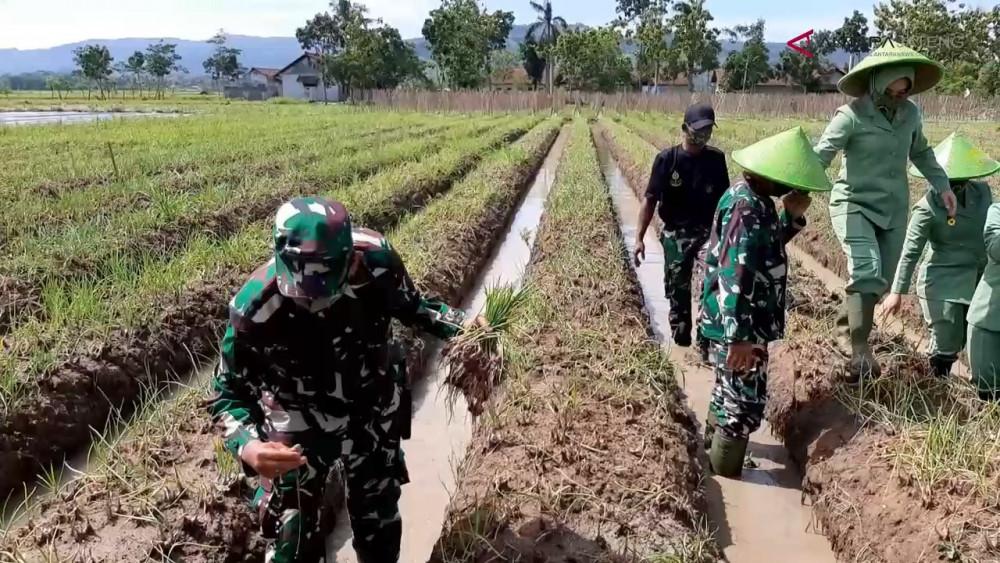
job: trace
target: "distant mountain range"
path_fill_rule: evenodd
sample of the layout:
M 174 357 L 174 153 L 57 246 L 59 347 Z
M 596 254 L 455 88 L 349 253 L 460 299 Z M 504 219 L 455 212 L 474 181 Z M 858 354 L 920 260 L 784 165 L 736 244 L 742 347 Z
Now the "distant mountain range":
M 17 74 L 36 71 L 67 72 L 74 70 L 73 50 L 83 45 L 97 43 L 106 45 L 116 61 L 126 60 L 134 51 L 143 50 L 160 39 L 134 38 L 119 39 L 95 39 L 43 49 L 0 49 L 0 74 Z M 260 67 L 281 68 L 301 54 L 302 50 L 295 37 L 264 37 L 233 35 L 229 37 L 230 46 L 242 49 L 241 62 L 246 67 Z M 171 38 L 163 38 L 168 42 L 177 44 L 177 51 L 182 57 L 181 63 L 190 73 L 198 75 L 203 74 L 202 62 L 209 57 L 214 46 L 205 42 Z M 515 51 L 526 38 L 528 25 L 515 25 L 507 41 L 508 49 Z M 425 38 L 408 40 L 414 47 L 419 57 L 426 60 L 430 58 L 430 52 Z M 768 43 L 771 64 L 777 63 L 781 52 L 787 48 L 784 43 Z M 741 42 L 724 41 L 720 62 L 724 61 L 727 54 L 743 47 Z M 840 66 L 847 64 L 848 55 L 839 50 L 830 57 L 831 61 Z M 627 43 L 624 47 L 625 52 L 632 54 L 635 46 Z M 581 28 L 585 26 L 578 25 L 572 27 Z

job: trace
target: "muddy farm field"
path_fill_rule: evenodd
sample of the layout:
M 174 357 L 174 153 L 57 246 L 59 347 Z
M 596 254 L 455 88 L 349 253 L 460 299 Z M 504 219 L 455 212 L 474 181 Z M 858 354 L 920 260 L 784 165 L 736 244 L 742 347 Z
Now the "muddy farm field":
M 265 545 L 248 502 L 256 483 L 225 450 L 204 409 L 230 297 L 254 269 L 269 258 L 274 210 L 292 196 L 320 194 L 344 202 L 355 223 L 385 233 L 421 290 L 477 312 L 490 288 L 502 283 L 528 290 L 503 338 L 501 378 L 480 416 L 473 417 L 447 387 L 440 347 L 403 328 L 396 333 L 408 346 L 408 372 L 414 381 L 413 438 L 403 444 L 411 478 L 402 496 L 403 562 L 617 562 L 702 563 L 717 561 L 1000 561 L 1000 408 L 981 402 L 961 377 L 944 383 L 926 375 L 919 346 L 923 323 L 912 303 L 899 326 L 879 327 L 877 352 L 888 376 L 859 389 L 838 384 L 832 331 L 846 267 L 821 196 L 815 198 L 806 232 L 794 241 L 788 339 L 773 350 L 769 424 L 750 446 L 762 464 L 736 483 L 709 475 L 700 444 L 702 399 L 713 375 L 663 339 L 662 260 L 635 268 L 630 259 L 636 208 L 656 152 L 678 140 L 680 116 L 652 114 L 517 113 L 501 115 L 375 111 L 298 105 L 233 105 L 168 119 L 140 118 L 73 125 L 0 128 L 0 390 L 0 562 L 262 561 Z M 727 152 L 797 125 L 816 139 L 826 124 L 819 121 L 722 119 L 713 143 Z M 332 493 L 326 512 L 330 561 L 355 561 L 341 497 Z M 994 156 L 1000 154 L 1000 128 L 995 124 L 928 123 L 932 145 L 958 128 Z M 914 199 L 925 188 L 913 181 Z

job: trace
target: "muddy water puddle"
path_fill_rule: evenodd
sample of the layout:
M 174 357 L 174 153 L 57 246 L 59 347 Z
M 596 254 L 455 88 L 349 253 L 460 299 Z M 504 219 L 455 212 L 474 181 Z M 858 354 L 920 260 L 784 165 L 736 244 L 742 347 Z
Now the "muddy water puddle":
M 180 114 L 149 112 L 96 112 L 62 111 L 0 111 L 0 127 L 6 126 L 86 123 L 98 121 L 106 121 L 118 118 L 163 117 L 173 117 Z
M 448 405 L 443 385 L 446 371 L 436 350 L 431 357 L 425 377 L 416 384 L 413 391 L 414 405 L 411 439 L 403 443 L 410 483 L 403 487 L 400 507 L 403 523 L 403 535 L 400 561 L 411 562 L 427 561 L 444 525 L 451 494 L 456 487 L 456 471 L 464 457 L 472 436 L 472 420 L 460 395 L 453 406 Z M 524 276 L 548 194 L 554 182 L 558 164 L 568 137 L 563 129 L 552 147 L 495 251 L 461 306 L 470 314 L 481 312 L 485 302 L 487 288 L 499 284 L 519 284 Z M 337 563 L 355 563 L 357 559 L 351 544 L 351 531 L 346 510 L 342 510 L 337 522 L 337 528 L 328 541 L 331 560 Z
M 766 424 L 751 437 L 750 452 L 758 468 L 744 470 L 742 480 L 723 479 L 707 473 L 705 484 L 711 522 L 717 542 L 728 560 L 734 563 L 783 561 L 834 562 L 835 558 L 825 537 L 813 531 L 811 510 L 802 504 L 801 476 L 781 443 L 775 440 Z M 696 361 L 696 353 L 671 345 L 668 320 L 669 304 L 664 295 L 663 277 L 664 255 L 653 226 L 645 234 L 645 259 L 636 271 L 655 335 L 668 351 L 677 370 L 690 405 L 703 425 L 714 382 L 714 374 Z M 603 144 L 598 142 L 598 151 L 630 256 L 634 250 L 640 204 L 624 175 Z

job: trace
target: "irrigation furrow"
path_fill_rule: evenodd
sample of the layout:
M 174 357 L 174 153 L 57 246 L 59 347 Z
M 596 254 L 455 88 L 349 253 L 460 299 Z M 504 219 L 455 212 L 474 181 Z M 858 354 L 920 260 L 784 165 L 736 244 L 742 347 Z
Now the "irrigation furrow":
M 260 546 L 252 519 L 242 498 L 233 462 L 214 448 L 213 432 L 199 403 L 207 389 L 203 382 L 163 403 L 149 407 L 115 442 L 98 447 L 84 476 L 61 487 L 56 495 L 29 510 L 38 525 L 15 528 L 0 545 L 25 557 L 37 551 L 38 535 L 48 522 L 64 522 L 55 533 L 47 537 L 46 548 L 64 556 L 115 544 L 123 528 L 142 528 L 139 518 L 156 517 L 163 533 L 175 541 L 174 557 L 196 557 L 200 554 L 226 554 L 230 557 L 260 558 Z M 389 235 L 391 242 L 403 255 L 411 274 L 424 290 L 440 295 L 458 296 L 476 271 L 463 269 L 445 277 L 431 278 L 435 263 L 478 263 L 488 252 L 531 177 L 541 163 L 559 127 L 559 121 L 549 119 L 512 145 L 485 158 L 472 172 L 420 212 L 409 217 L 401 213 L 402 222 Z M 156 508 L 155 491 L 182 486 L 185 494 L 169 505 Z M 157 544 L 152 541 L 140 541 L 121 561 L 141 561 Z M 113 502 L 121 512 L 132 515 L 135 520 L 109 519 L 105 506 Z M 94 530 L 80 541 L 71 533 L 85 522 Z M 364 225 L 364 209 L 358 209 L 356 222 Z M 216 487 L 218 472 L 229 486 Z M 173 452 L 167 459 L 157 458 L 157 452 Z M 428 235 L 436 244 L 424 246 Z M 225 296 L 217 296 L 224 306 Z
M 507 372 L 502 397 L 476 427 L 469 456 L 458 472 L 459 484 L 449 512 L 448 522 L 432 561 L 480 561 L 488 555 L 500 560 L 649 560 L 686 550 L 688 561 L 703 561 L 712 541 L 694 529 L 701 518 L 698 463 L 695 457 L 694 423 L 684 406 L 665 355 L 648 338 L 642 307 L 626 258 L 586 122 L 576 121 L 543 218 L 526 283 L 533 292 L 507 350 Z
M 781 552 L 788 560 L 832 563 L 834 558 L 829 545 L 821 535 L 808 531 L 812 516 L 810 510 L 801 503 L 801 476 L 796 465 L 766 428 L 753 435 L 750 451 L 756 461 L 756 468 L 745 470 L 741 480 L 722 479 L 706 474 L 708 511 L 723 553 L 730 561 L 772 561 L 774 552 Z M 646 255 L 642 265 L 636 270 L 656 336 L 669 349 L 675 368 L 683 372 L 683 385 L 688 403 L 702 418 L 707 411 L 715 379 L 714 374 L 686 351 L 671 345 L 668 316 L 670 305 L 663 292 L 663 252 L 655 232 L 646 231 Z M 608 146 L 612 132 L 599 126 L 596 131 L 603 163 L 629 251 L 633 251 L 641 200 L 646 185 L 629 182 L 609 153 L 626 153 L 621 148 Z
M 8 404 L 0 425 L 0 495 L 49 463 L 60 461 L 61 455 L 87 442 L 90 427 L 103 428 L 111 408 L 121 406 L 127 414 L 143 386 L 156 389 L 174 374 L 187 372 L 211 355 L 224 319 L 227 299 L 248 272 L 267 254 L 267 225 L 251 223 L 235 236 L 221 242 L 200 238 L 191 242 L 186 251 L 161 267 L 144 269 L 121 293 L 120 301 L 108 304 L 99 312 L 93 340 L 76 331 L 71 355 L 34 335 L 35 348 L 49 345 L 46 350 L 28 352 L 36 362 L 50 362 L 37 378 L 20 378 L 22 388 Z M 428 160 L 380 173 L 360 185 L 332 191 L 331 195 L 345 202 L 358 222 L 385 231 L 413 210 L 400 208 L 395 214 L 386 214 L 384 205 L 410 190 L 447 189 L 429 180 L 427 174 L 441 175 L 443 165 L 466 170 L 499 143 L 497 139 L 477 139 L 476 150 L 450 149 Z M 522 128 L 539 121 L 535 118 L 521 118 Z M 96 347 L 88 346 L 93 341 L 101 343 Z

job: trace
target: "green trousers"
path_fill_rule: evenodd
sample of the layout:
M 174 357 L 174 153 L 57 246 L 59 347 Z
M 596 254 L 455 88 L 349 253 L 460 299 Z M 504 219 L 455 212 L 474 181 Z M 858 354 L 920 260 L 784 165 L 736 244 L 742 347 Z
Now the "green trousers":
M 967 330 L 966 317 L 969 305 L 945 301 L 921 299 L 920 301 L 926 323 L 930 329 L 931 335 L 929 354 L 931 358 L 940 358 L 946 360 L 955 361 L 965 345 Z
M 1000 398 L 1000 332 L 991 331 L 974 326 L 970 326 L 968 336 L 968 351 L 972 374 L 972 381 L 983 398 L 991 400 Z
M 845 292 L 872 294 L 881 297 L 887 292 L 893 280 L 905 241 L 906 228 L 882 229 L 872 223 L 862 213 L 849 213 L 832 217 L 833 229 L 847 257 L 849 277 Z

